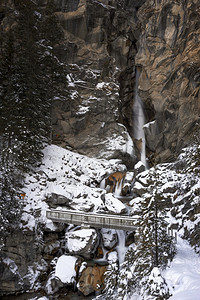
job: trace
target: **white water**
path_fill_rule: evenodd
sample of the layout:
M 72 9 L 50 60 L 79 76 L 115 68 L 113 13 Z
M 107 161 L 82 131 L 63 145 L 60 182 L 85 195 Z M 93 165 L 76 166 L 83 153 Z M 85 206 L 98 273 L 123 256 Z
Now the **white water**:
M 133 109 L 134 125 L 134 138 L 138 140 L 141 140 L 142 144 L 141 149 L 141 157 L 140 159 L 141 161 L 144 165 L 147 170 L 146 152 L 145 137 L 145 136 L 143 127 L 145 123 L 145 119 L 143 107 L 143 104 L 139 96 L 138 91 L 139 73 L 136 68 L 136 75 L 135 92 L 135 96 Z
M 117 254 L 118 252 L 119 265 L 121 265 L 124 261 L 125 255 L 128 247 L 125 246 L 125 231 L 121 230 L 116 230 L 118 237 L 118 246 L 116 246 Z
M 105 177 L 100 183 L 100 187 L 101 189 L 105 189 L 106 187 L 106 182 Z
M 122 187 L 123 179 L 121 179 L 121 181 L 116 183 L 114 194 L 114 196 L 119 197 L 121 195 Z

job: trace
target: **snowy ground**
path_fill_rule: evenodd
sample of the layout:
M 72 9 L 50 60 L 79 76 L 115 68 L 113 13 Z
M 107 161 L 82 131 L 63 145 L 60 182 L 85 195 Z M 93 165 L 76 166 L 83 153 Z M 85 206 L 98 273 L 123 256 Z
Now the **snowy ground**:
M 200 257 L 196 254 L 187 241 L 182 239 L 183 238 L 178 237 L 177 242 L 177 253 L 170 265 L 162 274 L 166 281 L 172 295 L 168 300 L 200 300 Z M 128 300 L 152 300 L 155 299 L 150 297 L 142 298 L 135 294 Z
M 173 295 L 170 300 L 200 300 L 200 258 L 189 245 L 187 241 L 183 240 L 178 236 L 177 245 L 177 254 L 172 262 L 170 267 L 165 271 L 164 276 Z

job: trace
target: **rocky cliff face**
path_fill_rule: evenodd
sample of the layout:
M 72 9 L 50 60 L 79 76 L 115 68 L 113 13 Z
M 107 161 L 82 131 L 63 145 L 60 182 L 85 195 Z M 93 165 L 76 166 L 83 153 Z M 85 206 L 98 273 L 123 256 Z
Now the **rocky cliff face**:
M 59 17 L 64 28 L 67 41 L 67 51 L 61 53 L 62 59 L 67 63 L 71 62 L 70 77 L 70 85 L 76 91 L 75 98 L 77 105 L 65 114 L 59 103 L 55 110 L 55 131 L 63 141 L 74 149 L 91 156 L 122 157 L 124 152 L 126 157 L 125 161 L 129 165 L 135 161 L 129 158 L 130 151 L 119 149 L 114 150 L 109 142 L 111 139 L 120 140 L 122 145 L 126 145 L 127 137 L 126 130 L 117 123 L 119 122 L 125 125 L 131 137 L 133 137 L 133 106 L 135 87 L 135 70 L 138 69 L 140 73 L 139 84 L 139 93 L 142 100 L 145 104 L 146 122 L 155 121 L 145 128 L 147 142 L 148 154 L 161 162 L 175 159 L 182 147 L 188 144 L 192 137 L 194 126 L 198 120 L 199 116 L 199 5 L 198 1 L 174 1 L 122 1 L 117 4 L 113 1 L 78 1 L 73 6 L 62 1 L 57 3 Z
M 185 146 L 191 140 L 195 125 L 199 121 L 200 104 L 199 100 L 200 64 L 199 53 L 200 55 L 199 41 L 200 28 L 199 17 L 200 6 L 199 1 L 146 1 L 138 12 L 138 17 L 142 25 L 142 30 L 139 42 L 139 48 L 135 60 L 136 65 L 139 67 L 141 74 L 139 83 L 140 95 L 145 104 L 153 107 L 155 122 L 149 126 L 146 130 L 147 145 L 150 151 L 156 152 L 157 160 L 162 161 L 173 159 L 183 146 Z
M 134 77 L 134 56 L 136 52 L 135 38 L 136 32 L 136 10 L 137 6 L 142 4 L 142 0 L 139 4 L 123 3 L 115 3 L 115 1 L 88 1 L 78 1 L 72 5 L 67 1 L 57 1 L 57 14 L 63 27 L 65 34 L 65 41 L 63 41 L 63 49 L 58 49 L 58 56 L 64 63 L 69 64 L 69 75 L 67 79 L 70 92 L 70 99 L 65 99 L 61 104 L 59 100 L 55 102 L 54 121 L 54 142 L 74 149 L 81 153 L 91 156 L 111 158 L 122 158 L 126 164 L 132 166 L 135 159 L 134 152 L 129 134 L 123 124 L 127 125 L 130 134 L 131 129 Z
M 53 125 L 53 143 L 92 157 L 117 158 L 122 159 L 128 167 L 132 168 L 137 159 L 137 142 L 134 148 L 132 143 L 134 122 L 133 108 L 135 89 L 135 79 L 136 69 L 140 72 L 139 83 L 139 94 L 145 106 L 146 123 L 150 122 L 145 128 L 147 144 L 147 151 L 150 162 L 161 162 L 173 160 L 184 146 L 188 144 L 192 138 L 195 125 L 199 118 L 199 18 L 199 2 L 194 0 L 186 1 L 161 1 L 157 0 L 123 1 L 103 1 L 81 0 L 73 1 L 65 0 L 61 1 L 56 0 L 56 13 L 64 32 L 64 39 L 57 46 L 55 53 L 68 70 L 66 81 L 61 83 L 67 89 L 68 93 L 63 93 L 63 98 L 54 98 Z M 5 29 L 12 25 L 14 21 L 12 1 L 5 1 L 0 8 L 1 16 L 1 23 Z M 45 7 L 46 1 L 37 1 L 41 7 Z

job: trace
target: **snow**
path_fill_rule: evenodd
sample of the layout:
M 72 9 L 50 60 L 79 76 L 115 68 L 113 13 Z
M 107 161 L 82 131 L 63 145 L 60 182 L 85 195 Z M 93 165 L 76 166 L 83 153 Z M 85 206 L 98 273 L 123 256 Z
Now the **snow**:
M 23 224 L 23 228 L 27 228 L 31 230 L 33 230 L 34 229 L 36 225 L 36 221 L 34 217 L 32 215 L 25 212 L 22 215 L 21 220 Z
M 170 300 L 200 300 L 200 258 L 189 245 L 188 242 L 178 237 L 177 246 L 177 254 L 172 262 L 170 267 L 163 273 L 172 294 L 173 294 Z
M 4 263 L 8 266 L 9 266 L 10 271 L 14 274 L 16 274 L 18 272 L 18 268 L 14 261 L 7 257 L 8 258 L 4 258 L 3 260 L 3 264 Z
M 95 239 L 97 236 L 95 229 L 80 229 L 82 230 L 78 230 L 71 232 L 67 232 L 65 238 L 66 236 L 67 243 L 67 247 L 70 253 L 73 252 L 78 252 L 86 247 L 90 241 Z
M 77 259 L 77 258 L 72 256 L 62 255 L 58 260 L 56 266 L 55 273 L 55 277 L 57 277 L 64 283 L 71 283 L 76 276 L 75 266 Z
M 107 259 L 110 264 L 113 263 L 117 263 L 118 259 L 118 255 L 116 251 L 110 251 L 112 252 L 108 252 L 107 255 Z
M 97 84 L 96 87 L 98 89 L 102 89 L 106 83 L 105 82 L 101 82 Z
M 161 272 L 161 276 L 164 278 L 169 288 L 170 293 L 172 296 L 168 299 L 173 300 L 200 300 L 200 257 L 196 254 L 187 241 L 182 239 L 183 238 L 178 237 L 177 244 L 177 253 L 170 265 L 166 270 Z M 150 276 L 150 280 L 152 275 L 155 283 L 161 283 L 161 277 L 157 276 L 160 272 L 157 268 L 153 268 L 153 272 Z M 146 295 L 143 297 L 133 293 L 132 297 L 127 299 L 136 300 L 143 300 L 154 299 Z
M 103 189 L 105 186 L 103 179 L 110 174 L 118 170 L 123 171 L 124 167 L 119 160 L 109 160 L 90 158 L 53 145 L 44 148 L 44 157 L 42 165 L 38 167 L 37 173 L 28 175 L 26 179 L 26 186 L 23 190 L 26 194 L 26 204 L 22 218 L 22 228 L 33 230 L 37 223 L 33 214 L 37 209 L 41 209 L 41 214 L 38 219 L 50 230 L 55 231 L 56 227 L 53 222 L 47 219 L 45 213 L 49 207 L 46 202 L 46 198 L 53 193 L 64 196 L 70 199 L 71 208 L 78 210 L 98 212 L 107 211 L 117 214 L 123 214 L 126 210 L 126 206 L 110 193 L 106 193 Z M 137 197 L 130 201 L 130 205 L 133 206 L 132 212 L 137 212 L 139 205 L 143 198 L 148 198 L 148 179 L 156 173 L 161 183 L 158 186 L 158 191 L 162 194 L 164 198 L 168 197 L 172 199 L 172 203 L 178 210 L 174 224 L 183 226 L 191 230 L 195 224 L 198 225 L 200 214 L 195 215 L 195 220 L 184 218 L 181 210 L 184 205 L 184 198 L 192 196 L 192 205 L 199 202 L 199 198 L 197 193 L 200 185 L 197 179 L 191 187 L 190 182 L 192 175 L 177 173 L 175 170 L 171 169 L 169 164 L 161 164 L 156 169 L 151 169 L 137 175 L 134 189 L 142 194 L 142 197 Z M 177 254 L 171 264 L 166 270 L 161 272 L 162 277 L 166 280 L 172 295 L 170 299 L 175 300 L 200 300 L 200 259 L 186 241 L 178 237 L 177 250 Z M 74 267 L 77 259 L 72 256 L 62 255 L 58 260 L 56 267 L 56 275 L 62 282 L 67 283 L 72 282 L 75 275 Z M 71 238 L 67 246 L 70 251 L 74 252 L 78 251 L 86 245 L 91 234 L 91 229 L 82 229 L 72 232 L 67 232 L 68 236 L 77 235 L 78 238 Z M 127 248 L 124 243 L 124 232 L 118 231 L 119 244 L 116 248 L 120 264 L 122 265 Z M 122 137 L 123 142 L 115 140 L 110 140 L 110 145 L 119 147 L 117 149 L 124 149 L 124 140 Z M 38 275 L 37 270 L 31 268 L 29 272 L 30 277 L 33 278 L 33 285 Z M 16 273 L 15 265 L 11 265 L 12 261 L 6 261 L 11 269 Z M 141 299 L 136 297 L 133 295 L 132 299 Z M 183 235 L 183 229 L 178 232 Z M 185 159 L 183 154 L 180 159 Z M 189 190 L 186 189 L 190 186 Z
M 119 151 L 123 153 L 127 153 L 131 156 L 135 156 L 133 155 L 135 154 L 133 141 L 131 138 L 124 125 L 120 123 L 118 123 L 119 128 L 119 132 L 115 133 L 114 133 L 105 140 L 105 150 L 102 150 L 101 154 L 100 152 L 101 157 L 108 157 L 112 151 Z
M 45 200 L 53 193 L 64 196 L 70 199 L 71 208 L 73 209 L 85 211 L 91 210 L 96 211 L 101 211 L 106 208 L 102 198 L 105 191 L 99 188 L 97 184 L 107 175 L 119 170 L 124 170 L 125 166 L 121 164 L 119 160 L 112 159 L 110 160 L 90 158 L 86 156 L 78 154 L 54 145 L 52 145 L 47 147 L 43 150 L 44 156 L 41 166 L 39 166 L 35 173 L 29 174 L 26 178 L 26 183 L 23 190 L 26 194 L 26 204 L 22 218 L 22 226 L 33 230 L 35 226 L 35 221 L 32 212 L 38 209 L 41 209 L 40 221 L 44 223 L 46 227 L 51 230 L 55 230 L 56 228 L 52 221 L 46 219 L 45 212 L 49 207 Z M 111 203 L 108 201 L 109 207 Z
M 144 124 L 143 127 L 144 128 L 149 128 L 149 126 L 155 124 L 156 122 L 156 120 L 149 122 Z
M 105 194 L 105 204 L 107 208 L 109 211 L 110 212 L 117 214 L 121 214 L 122 212 L 126 211 L 126 207 L 121 201 L 114 197 L 112 193 L 107 193 L 109 194 Z
M 135 189 L 139 190 L 144 188 L 142 184 L 136 181 L 134 185 L 134 189 Z
M 82 114 L 80 115 L 87 113 L 89 110 L 90 109 L 89 106 L 79 106 L 79 109 L 77 113 L 76 112 L 77 115 Z
M 143 166 L 144 166 L 144 165 L 142 161 L 140 161 L 134 166 L 134 170 L 135 168 L 136 170 Z

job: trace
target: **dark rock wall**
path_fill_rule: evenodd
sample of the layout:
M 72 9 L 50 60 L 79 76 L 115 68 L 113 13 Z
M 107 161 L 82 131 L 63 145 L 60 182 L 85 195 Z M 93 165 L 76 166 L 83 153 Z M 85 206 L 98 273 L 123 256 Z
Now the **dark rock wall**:
M 140 70 L 139 92 L 145 107 L 146 122 L 157 120 L 146 129 L 147 148 L 150 161 L 160 162 L 174 160 L 181 148 L 188 144 L 192 138 L 194 126 L 199 117 L 199 2 L 193 0 L 187 2 L 183 1 L 116 1 L 79 1 L 76 11 L 74 7 L 63 12 L 63 3 L 58 1 L 58 15 L 65 31 L 67 50 L 62 52 L 61 59 L 68 63 L 70 62 L 85 70 L 98 72 L 95 83 L 88 77 L 86 81 L 82 73 L 76 73 L 78 79 L 85 82 L 85 87 L 81 89 L 76 88 L 78 104 L 68 117 L 58 116 L 55 122 L 60 123 L 61 117 L 70 124 L 72 131 L 67 133 L 61 127 L 59 134 L 68 145 L 82 153 L 92 156 L 102 157 L 102 153 L 108 157 L 118 156 L 116 153 L 105 154 L 106 142 L 112 135 L 107 125 L 111 123 L 116 136 L 121 135 L 117 122 L 123 123 L 133 138 L 133 107 L 135 83 L 135 69 Z M 99 82 L 106 82 L 109 86 L 110 91 L 115 87 L 114 93 L 106 93 L 96 87 Z M 90 112 L 83 114 L 77 114 L 77 110 L 86 101 Z M 97 115 L 101 116 L 98 120 L 92 114 L 94 103 Z M 100 119 L 106 124 L 102 134 Z M 93 104 L 88 101 L 89 97 L 94 97 Z M 65 7 L 71 7 L 69 2 L 65 1 Z M 101 105 L 96 105 L 101 100 Z M 96 99 L 96 94 L 100 100 Z
M 180 150 L 192 140 L 193 129 L 199 118 L 200 105 L 199 96 L 199 79 L 200 75 L 199 42 L 200 27 L 199 20 L 199 1 L 195 0 L 165 1 L 154 0 L 128 1 L 60 0 L 55 0 L 57 11 L 56 13 L 64 30 L 64 40 L 60 42 L 55 52 L 61 62 L 65 64 L 70 76 L 61 84 L 66 86 L 69 93 L 54 101 L 53 124 L 53 142 L 60 145 L 93 157 L 118 158 L 122 157 L 127 166 L 131 168 L 136 160 L 134 152 L 128 153 L 121 149 L 112 149 L 109 141 L 121 139 L 120 143 L 125 147 L 128 140 L 126 129 L 131 137 L 133 137 L 133 108 L 135 84 L 135 72 L 136 68 L 140 71 L 139 88 L 140 96 L 145 105 L 146 122 L 156 120 L 145 129 L 147 142 L 147 153 L 150 160 L 160 162 L 174 160 Z M 14 23 L 13 1 L 2 1 L 0 7 L 0 21 L 6 31 Z M 45 6 L 46 0 L 38 0 L 38 6 Z M 119 126 L 119 122 L 124 124 L 126 128 Z
M 35 232 L 29 231 L 15 230 L 6 240 L 5 247 L 1 250 L 0 265 L 0 295 L 5 294 L 11 294 L 25 290 L 30 290 L 34 284 L 34 282 L 31 283 L 30 278 L 36 277 L 34 278 L 38 280 L 38 275 L 43 268 L 43 272 L 47 271 L 46 264 L 42 258 L 42 245 L 37 241 L 37 237 L 35 236 Z M 31 276 L 35 273 L 36 276 Z
M 155 112 L 154 118 L 156 121 L 150 128 L 146 130 L 147 138 L 147 145 L 150 151 L 156 152 L 156 160 L 161 161 L 174 160 L 180 150 L 192 140 L 195 124 L 199 120 L 200 106 L 200 96 L 199 92 L 200 76 L 200 48 L 199 44 L 200 30 L 200 2 L 193 0 L 185 1 L 146 1 L 144 5 L 138 10 L 138 17 L 142 25 L 142 30 L 139 42 L 139 48 L 135 60 L 141 71 L 139 86 L 141 99 L 148 105 L 151 104 Z
M 70 85 L 69 90 L 71 90 L 70 99 L 66 99 L 62 104 L 58 100 L 55 104 L 54 125 L 54 142 L 63 146 L 78 150 L 78 152 L 92 156 L 110 158 L 122 158 L 128 167 L 132 167 L 135 159 L 134 153 L 124 153 L 119 148 L 115 151 L 111 150 L 108 142 L 113 139 L 122 138 L 122 143 L 126 144 L 127 138 L 123 128 L 118 125 L 119 122 L 125 125 L 131 137 L 132 136 L 133 116 L 132 109 L 133 105 L 134 85 L 135 70 L 134 69 L 134 58 L 137 52 L 137 48 L 136 43 L 139 36 L 139 27 L 137 23 L 137 10 L 144 1 L 101 1 L 81 0 L 78 5 L 77 10 L 73 10 L 63 9 L 63 2 L 57 0 L 57 14 L 63 27 L 65 34 L 65 41 L 63 41 L 63 47 L 58 54 L 59 58 L 66 64 L 72 63 L 69 69 L 74 86 Z M 70 102 L 70 109 L 63 113 L 63 106 Z M 76 98 L 72 99 L 71 95 L 75 89 L 76 93 Z M 65 7 L 70 2 L 65 1 Z

